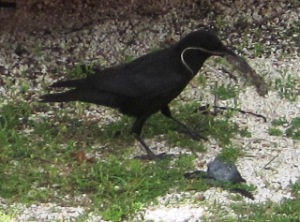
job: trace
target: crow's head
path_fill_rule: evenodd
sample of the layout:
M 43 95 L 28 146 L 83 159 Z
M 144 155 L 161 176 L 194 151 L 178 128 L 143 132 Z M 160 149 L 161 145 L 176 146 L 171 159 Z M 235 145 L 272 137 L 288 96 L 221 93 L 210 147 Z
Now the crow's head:
M 235 55 L 235 53 L 227 48 L 213 32 L 201 30 L 202 31 L 196 31 L 191 33 L 186 36 L 176 45 L 176 49 L 180 52 L 197 51 L 208 57 L 213 55 L 220 56 L 231 55 Z
M 251 68 L 245 60 L 226 47 L 221 41 L 213 32 L 209 31 L 200 30 L 191 33 L 186 36 L 175 45 L 175 49 L 178 55 L 180 56 L 181 62 L 184 66 L 192 75 L 196 75 L 202 66 L 206 59 L 212 56 L 219 56 L 223 57 L 231 64 L 242 73 L 242 74 L 246 79 L 251 81 L 256 88 L 259 95 L 264 96 L 267 92 L 267 86 L 261 76 L 257 75 L 255 71 Z

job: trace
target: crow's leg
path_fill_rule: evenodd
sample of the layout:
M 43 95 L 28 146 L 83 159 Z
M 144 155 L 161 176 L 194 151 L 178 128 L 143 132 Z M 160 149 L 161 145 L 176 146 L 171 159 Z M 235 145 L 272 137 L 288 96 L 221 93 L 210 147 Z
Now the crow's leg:
M 192 139 L 197 140 L 201 139 L 205 139 L 205 138 L 201 136 L 201 135 L 194 131 L 186 125 L 174 117 L 172 115 L 170 110 L 168 106 L 166 106 L 161 109 L 161 113 L 165 116 L 171 119 L 176 122 L 179 126 L 181 126 L 188 135 L 191 136 Z
M 137 117 L 137 118 L 132 127 L 132 132 L 136 140 L 140 142 L 140 143 L 144 148 L 146 150 L 147 154 L 146 156 L 140 156 L 136 158 L 143 159 L 147 159 L 151 160 L 156 159 L 161 159 L 165 157 L 167 155 L 164 153 L 158 155 L 154 154 L 147 144 L 146 144 L 144 140 L 141 136 L 140 133 L 141 135 L 142 128 L 145 122 L 149 117 L 150 116 L 144 116 L 140 117 Z

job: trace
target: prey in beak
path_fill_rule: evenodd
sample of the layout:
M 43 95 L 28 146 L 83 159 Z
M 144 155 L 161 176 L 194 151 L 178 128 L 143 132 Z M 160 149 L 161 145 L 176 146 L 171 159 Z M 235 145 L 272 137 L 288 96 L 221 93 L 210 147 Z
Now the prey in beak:
M 222 56 L 220 57 L 222 57 L 238 71 L 246 80 L 251 82 L 252 85 L 254 85 L 258 94 L 263 97 L 264 96 L 268 93 L 268 87 L 266 83 L 262 77 L 256 73 L 246 61 L 245 59 L 244 59 L 225 47 L 225 49 L 221 52 L 215 52 L 211 54 Z M 222 110 L 234 110 L 239 112 L 243 114 L 248 114 L 261 118 L 265 121 L 266 123 L 267 119 L 265 116 L 248 111 L 246 111 L 239 109 L 228 107 L 219 106 L 217 105 L 218 101 L 218 97 L 215 97 L 214 105 L 212 106 L 208 105 L 200 106 L 197 110 L 204 114 L 209 114 L 216 115 Z M 209 111 L 210 107 L 215 111 L 211 112 Z
M 261 96 L 265 96 L 268 92 L 268 87 L 266 83 L 262 77 L 255 72 L 245 60 L 241 57 L 237 55 L 231 51 L 228 52 L 230 53 L 228 53 L 223 56 L 228 63 L 232 65 L 235 69 L 239 71 L 246 80 L 251 82 L 256 88 L 257 93 Z

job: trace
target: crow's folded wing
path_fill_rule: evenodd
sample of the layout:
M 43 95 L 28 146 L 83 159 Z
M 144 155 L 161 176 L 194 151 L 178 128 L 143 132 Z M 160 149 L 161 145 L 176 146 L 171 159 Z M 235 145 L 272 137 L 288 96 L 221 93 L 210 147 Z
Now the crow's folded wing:
M 189 75 L 185 75 L 185 71 L 182 67 L 175 53 L 169 49 L 167 50 L 163 50 L 148 54 L 137 59 L 129 63 L 99 71 L 89 78 L 89 84 L 94 90 L 101 91 L 125 97 L 135 98 L 142 97 L 146 99 L 160 97 L 170 93 L 177 89 L 181 89 L 187 84 L 190 79 Z

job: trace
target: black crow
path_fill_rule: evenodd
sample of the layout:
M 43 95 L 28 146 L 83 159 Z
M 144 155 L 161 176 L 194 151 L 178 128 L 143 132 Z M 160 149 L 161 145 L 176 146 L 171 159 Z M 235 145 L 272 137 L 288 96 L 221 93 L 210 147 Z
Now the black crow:
M 71 89 L 65 92 L 45 95 L 41 96 L 41 102 L 60 102 L 79 101 L 92 103 L 117 109 L 122 113 L 136 118 L 132 128 L 132 132 L 136 139 L 142 144 L 146 151 L 149 159 L 160 157 L 152 152 L 141 136 L 142 127 L 147 119 L 153 114 L 159 111 L 164 115 L 178 123 L 183 128 L 194 138 L 198 138 L 199 136 L 178 120 L 172 116 L 168 104 L 179 95 L 189 82 L 199 71 L 206 59 L 212 56 L 226 56 L 229 61 L 234 61 L 236 65 L 240 62 L 240 58 L 223 44 L 216 35 L 209 31 L 205 31 L 201 30 L 190 33 L 176 44 L 167 48 L 147 54 L 138 58 L 131 62 L 108 68 L 103 70 L 95 69 L 94 74 L 82 79 L 55 82 L 51 87 L 56 88 L 66 87 Z

